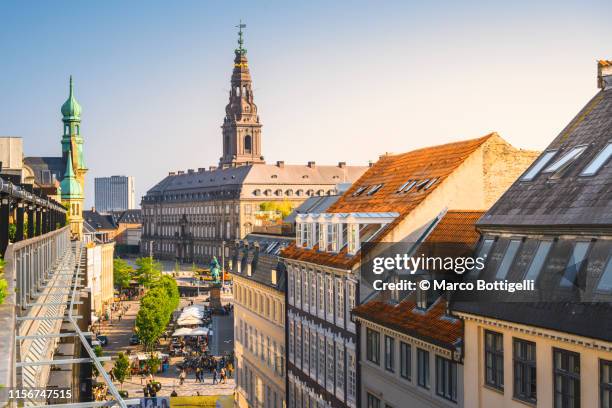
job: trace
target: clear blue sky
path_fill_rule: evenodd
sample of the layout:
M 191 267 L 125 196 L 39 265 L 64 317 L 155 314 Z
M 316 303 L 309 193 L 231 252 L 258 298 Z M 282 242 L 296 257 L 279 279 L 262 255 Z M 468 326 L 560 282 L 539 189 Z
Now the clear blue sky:
M 87 205 L 93 204 L 93 177 L 120 174 L 136 176 L 138 198 L 171 170 L 204 167 L 217 163 L 221 150 L 221 131 L 236 39 L 235 26 L 241 17 L 247 24 L 246 43 L 263 130 L 263 150 L 267 161 L 335 163 L 339 160 L 361 165 L 385 152 L 401 152 L 426 145 L 476 137 L 495 131 L 518 147 L 543 149 L 595 91 L 595 60 L 612 57 L 612 1 L 497 2 L 299 2 L 109 1 L 91 2 L 54 0 L 45 2 L 1 1 L 0 9 L 0 135 L 23 136 L 26 155 L 60 155 L 61 120 L 60 107 L 66 98 L 70 73 L 75 77 L 76 95 L 83 108 L 82 127 L 88 168 Z

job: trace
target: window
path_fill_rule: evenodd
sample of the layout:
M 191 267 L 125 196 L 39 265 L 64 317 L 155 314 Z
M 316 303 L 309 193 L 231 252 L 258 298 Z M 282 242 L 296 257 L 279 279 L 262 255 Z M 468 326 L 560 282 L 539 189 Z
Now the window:
M 352 196 L 358 196 L 364 192 L 367 188 L 367 186 L 362 186 L 356 189 Z
M 417 348 L 417 364 L 418 368 L 417 375 L 418 385 L 429 390 L 430 386 L 430 382 L 429 359 L 429 352 L 421 349 Z
M 366 356 L 367 360 L 378 365 L 380 361 L 380 334 L 372 329 L 366 328 Z
M 450 360 L 436 355 L 436 394 L 455 403 L 457 400 L 457 364 Z
M 553 349 L 554 379 L 554 408 L 580 408 L 580 355 L 575 353 L 559 349 Z
M 367 408 L 381 408 L 381 400 L 375 396 L 370 393 L 367 393 Z
M 560 283 L 560 286 L 565 287 L 570 287 L 576 284 L 576 280 L 577 276 L 586 257 L 590 242 L 576 242 L 570 258 L 567 265 Z
M 344 393 L 344 373 L 345 369 L 344 364 L 344 345 L 341 343 L 336 343 L 336 374 L 335 378 L 336 382 L 336 390 L 342 394 Z
M 612 142 L 609 142 L 603 150 L 597 154 L 593 160 L 589 164 L 580 174 L 580 176 L 592 176 L 596 174 L 606 163 L 612 155 Z
M 597 288 L 598 291 L 603 291 L 607 292 L 612 291 L 612 256 L 608 261 L 607 265 L 599 281 Z
M 503 357 L 503 334 L 489 331 L 485 331 L 485 383 L 488 385 L 498 389 L 503 390 L 504 386 Z
M 486 260 L 495 240 L 493 239 L 485 239 L 482 244 L 478 252 L 477 258 L 482 258 L 484 263 L 486 264 Z M 468 272 L 468 276 L 473 278 L 477 276 L 481 270 L 475 267 Z
M 326 376 L 327 380 L 326 387 L 331 390 L 334 386 L 335 375 L 334 371 L 335 367 L 335 344 L 332 338 L 327 338 L 326 351 L 327 355 Z
M 525 174 L 521 179 L 523 181 L 530 181 L 534 179 L 539 173 L 557 153 L 557 150 L 551 150 L 553 151 L 548 151 L 542 154 L 535 163 Z
M 389 336 L 385 335 L 385 368 L 387 371 L 394 372 L 394 338 Z
M 513 345 L 514 396 L 515 398 L 532 403 L 537 403 L 536 380 L 536 344 L 532 342 L 514 338 Z
M 355 355 L 353 351 L 347 350 L 347 399 L 350 401 L 355 401 L 356 397 L 356 360 Z
M 612 361 L 604 360 L 600 360 L 600 408 L 612 408 Z
M 583 153 L 587 146 L 583 145 L 581 146 L 576 146 L 574 147 L 555 162 L 546 168 L 543 172 L 546 173 L 555 172 L 563 169 L 568 166 Z
M 548 253 L 553 243 L 549 241 L 541 241 L 538 246 L 538 248 L 532 260 L 528 270 L 525 276 L 525 280 L 535 280 L 538 276 L 546 259 Z
M 345 307 L 344 292 L 344 284 L 342 278 L 337 278 L 336 281 L 337 294 L 336 295 L 337 299 L 336 304 L 336 321 L 339 325 L 343 325 L 344 321 L 344 312 Z
M 396 193 L 401 193 L 404 189 L 405 188 L 410 184 L 412 180 L 408 180 L 399 187 L 396 191 Z
M 411 347 L 408 343 L 400 342 L 400 376 L 410 381 L 411 377 Z
M 251 154 L 252 148 L 252 141 L 251 136 L 247 135 L 244 140 L 244 153 L 247 154 Z
M 370 196 L 374 194 L 383 187 L 383 184 L 376 184 L 378 185 L 374 185 L 366 194 Z
M 521 242 L 520 240 L 511 240 L 507 248 L 504 256 L 499 266 L 495 277 L 497 280 L 501 280 L 505 279 L 515 257 Z

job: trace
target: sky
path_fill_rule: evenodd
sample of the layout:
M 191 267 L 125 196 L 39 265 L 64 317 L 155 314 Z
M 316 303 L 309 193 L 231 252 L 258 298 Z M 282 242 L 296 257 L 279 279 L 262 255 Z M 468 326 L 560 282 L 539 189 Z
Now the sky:
M 135 176 L 137 200 L 171 171 L 216 165 L 222 152 L 221 126 L 228 97 L 238 21 L 246 22 L 245 41 L 262 128 L 262 150 L 267 162 L 306 163 L 334 164 L 341 161 L 361 166 L 387 152 L 402 153 L 419 147 L 478 137 L 495 131 L 518 148 L 543 149 L 596 92 L 596 61 L 612 58 L 612 1 L 518 1 L 510 2 L 336 1 L 280 2 L 268 1 L 118 1 L 88 2 L 55 0 L 46 2 L 0 1 L 0 136 L 23 136 L 25 156 L 60 156 L 62 130 L 60 108 L 68 95 L 68 75 L 74 75 L 76 97 L 83 108 L 81 130 L 87 167 L 86 206 L 93 206 L 93 177 L 124 175 Z

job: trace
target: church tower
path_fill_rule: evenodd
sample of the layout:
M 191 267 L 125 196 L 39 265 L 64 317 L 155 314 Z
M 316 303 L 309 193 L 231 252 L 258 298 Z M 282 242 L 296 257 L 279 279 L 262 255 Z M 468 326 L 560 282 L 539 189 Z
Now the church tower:
M 60 183 L 61 195 L 61 200 L 68 210 L 68 220 L 72 235 L 76 236 L 80 239 L 82 237 L 83 223 L 82 211 L 83 210 L 85 174 L 88 173 L 84 163 L 83 154 L 83 139 L 80 133 L 81 116 L 81 107 L 74 97 L 73 81 L 71 75 L 69 89 L 69 96 L 65 103 L 61 106 L 62 119 L 64 127 L 64 131 L 61 142 L 62 146 L 62 156 L 66 165 L 64 177 Z
M 72 154 L 72 163 L 75 176 L 81 185 L 84 192 L 84 180 L 87 169 L 84 163 L 83 152 L 83 139 L 80 133 L 81 119 L 81 107 L 74 96 L 74 89 L 72 76 L 70 76 L 69 89 L 69 96 L 65 103 L 61 106 L 62 119 L 64 126 L 64 131 L 61 142 L 62 146 L 62 157 L 67 164 L 68 155 Z
M 235 51 L 234 67 L 231 79 L 231 89 L 229 95 L 229 102 L 226 108 L 226 115 L 222 124 L 223 142 L 223 154 L 219 163 L 221 167 L 237 166 L 255 163 L 263 163 L 264 159 L 261 152 L 261 125 L 257 112 L 257 107 L 254 102 L 251 78 L 246 55 L 247 51 L 243 46 L 243 29 L 247 25 L 240 23 L 238 35 L 238 47 Z

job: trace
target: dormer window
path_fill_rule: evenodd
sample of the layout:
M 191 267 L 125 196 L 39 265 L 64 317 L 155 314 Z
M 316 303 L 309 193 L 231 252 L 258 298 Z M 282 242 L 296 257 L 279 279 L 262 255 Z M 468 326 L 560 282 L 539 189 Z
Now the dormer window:
M 546 168 L 543 172 L 546 173 L 550 173 L 559 171 L 565 169 L 585 151 L 587 147 L 586 145 L 580 145 L 582 146 L 577 146 L 573 148 L 565 154 L 555 162 Z
M 596 174 L 608 161 L 612 155 L 612 141 L 605 146 L 603 150 L 598 153 L 595 157 L 589 164 L 580 174 L 580 176 L 592 176 Z
M 534 165 L 529 169 L 521 179 L 523 181 L 530 181 L 534 179 L 540 172 L 550 161 L 556 154 L 558 150 L 552 150 L 546 152 L 538 158 Z

